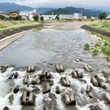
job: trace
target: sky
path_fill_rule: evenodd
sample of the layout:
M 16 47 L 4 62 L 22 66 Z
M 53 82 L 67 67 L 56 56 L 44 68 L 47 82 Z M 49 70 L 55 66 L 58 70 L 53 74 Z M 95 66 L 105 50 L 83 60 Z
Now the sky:
M 42 7 L 46 7 L 57 8 L 61 7 L 61 8 L 66 6 L 70 6 L 79 7 L 85 8 L 100 9 L 108 9 L 110 6 L 110 0 L 0 0 L 0 2 L 4 3 L 2 2 L 7 2 L 16 3 L 22 5 L 30 6 L 34 8 Z

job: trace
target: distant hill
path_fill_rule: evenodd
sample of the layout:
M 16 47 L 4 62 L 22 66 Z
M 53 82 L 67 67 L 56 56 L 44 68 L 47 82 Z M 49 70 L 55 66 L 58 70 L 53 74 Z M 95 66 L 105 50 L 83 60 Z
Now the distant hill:
M 28 6 L 24 6 L 13 3 L 0 3 L 0 10 L 5 12 L 18 11 L 23 11 L 21 10 L 26 11 L 30 11 L 34 9 Z
M 41 14 L 42 14 L 48 11 L 55 10 L 52 8 L 45 8 L 41 7 L 43 8 L 37 8 L 37 12 Z
M 82 9 L 83 15 L 84 16 L 92 16 L 96 17 L 101 13 L 103 12 L 99 11 L 96 11 L 82 8 L 68 7 L 55 9 L 51 8 L 47 8 L 41 7 L 43 8 L 36 8 L 37 12 L 41 14 L 51 14 L 53 11 L 53 13 L 58 15 L 61 14 L 67 14 L 80 13 Z M 34 9 L 32 7 L 21 5 L 13 3 L 0 3 L 0 11 L 3 11 L 9 13 L 7 12 L 16 11 L 31 11 Z
M 32 7 L 21 5 L 13 3 L 0 3 L 0 10 L 5 12 L 18 11 L 31 11 L 34 9 Z M 45 8 L 41 7 L 43 8 L 36 8 L 37 12 L 39 13 L 43 13 L 54 9 L 52 8 Z
M 99 14 L 103 12 L 99 11 L 96 11 L 88 9 L 80 8 L 70 7 L 66 7 L 64 8 L 60 8 L 49 11 L 45 12 L 45 14 L 51 14 L 53 11 L 53 14 L 58 14 L 56 15 L 63 14 L 70 14 L 77 13 L 81 13 L 82 10 L 83 16 L 87 16 L 90 17 L 91 16 L 98 17 Z

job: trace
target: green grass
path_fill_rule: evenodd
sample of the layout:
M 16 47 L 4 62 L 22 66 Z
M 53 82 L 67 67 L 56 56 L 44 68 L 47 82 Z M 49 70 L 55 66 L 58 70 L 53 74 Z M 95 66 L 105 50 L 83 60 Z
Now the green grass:
M 101 42 L 97 42 L 95 45 L 96 49 L 97 47 L 101 47 L 102 43 L 101 45 Z
M 108 46 L 103 46 L 102 49 L 102 51 L 105 55 L 110 56 L 110 47 Z
M 38 31 L 43 29 L 43 27 L 39 27 L 35 28 L 35 31 Z
M 96 56 L 100 54 L 98 53 L 100 53 L 98 49 L 94 49 L 92 52 L 92 56 Z
M 0 20 L 0 30 L 4 30 L 14 28 L 25 26 L 29 26 L 39 24 L 37 22 L 33 21 L 24 20 L 16 21 L 6 21 Z
M 110 31 L 110 20 L 106 20 L 104 21 L 97 21 L 90 23 L 90 25 L 96 28 L 102 29 L 108 31 Z
M 106 60 L 109 61 L 110 61 L 110 56 L 106 56 Z
M 90 45 L 86 43 L 84 46 L 84 50 L 90 50 Z
M 110 38 L 106 36 L 99 34 L 97 34 L 101 39 L 106 41 L 109 42 L 110 42 Z

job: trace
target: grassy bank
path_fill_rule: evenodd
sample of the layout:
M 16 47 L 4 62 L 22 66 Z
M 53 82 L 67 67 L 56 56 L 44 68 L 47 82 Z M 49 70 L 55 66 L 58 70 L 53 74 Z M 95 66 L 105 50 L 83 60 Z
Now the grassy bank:
M 18 21 L 4 21 L 0 20 L 0 30 L 2 30 L 14 28 L 25 26 L 26 26 L 30 25 L 28 26 L 33 25 L 39 24 L 37 22 L 33 21 L 24 20 Z
M 101 21 L 95 21 L 89 24 L 92 26 L 96 28 L 102 29 L 110 32 L 110 20 L 105 20 Z
M 91 48 L 91 45 L 89 43 L 88 46 L 87 46 L 87 44 L 84 45 L 84 50 L 87 50 L 92 52 L 92 56 L 98 56 L 98 55 L 103 55 L 107 59 L 107 61 L 110 61 L 110 38 L 106 36 L 92 32 L 91 34 L 93 34 L 96 35 L 96 36 L 101 38 L 101 40 L 98 41 L 94 44 L 93 48 Z M 89 47 L 89 49 L 87 47 Z M 85 47 L 86 47 L 86 48 Z M 87 48 L 87 49 L 86 49 Z

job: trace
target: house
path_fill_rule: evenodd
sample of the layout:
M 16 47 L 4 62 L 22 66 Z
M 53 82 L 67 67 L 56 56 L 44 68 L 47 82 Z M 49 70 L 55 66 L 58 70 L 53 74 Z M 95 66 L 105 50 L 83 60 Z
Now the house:
M 32 18 L 36 15 L 38 15 L 39 17 L 39 15 L 36 11 L 36 9 L 33 9 L 33 11 L 20 11 L 19 15 L 23 18 L 21 19 L 29 20 L 33 20 L 31 21 L 35 20 Z
M 9 17 L 14 19 L 19 16 L 19 14 L 16 10 L 15 12 L 11 12 L 9 13 Z
M 52 20 L 56 19 L 56 16 L 58 15 L 41 15 L 44 19 L 45 20 Z

